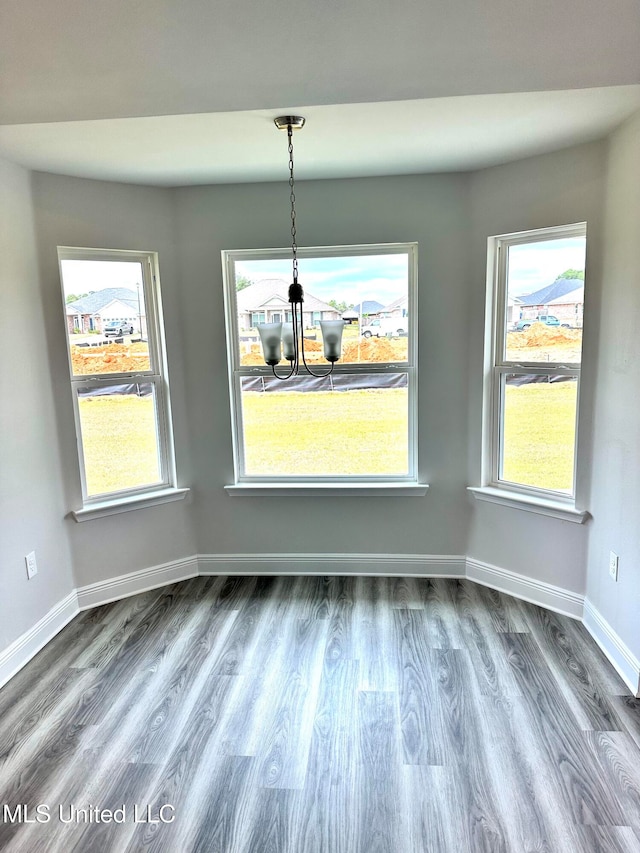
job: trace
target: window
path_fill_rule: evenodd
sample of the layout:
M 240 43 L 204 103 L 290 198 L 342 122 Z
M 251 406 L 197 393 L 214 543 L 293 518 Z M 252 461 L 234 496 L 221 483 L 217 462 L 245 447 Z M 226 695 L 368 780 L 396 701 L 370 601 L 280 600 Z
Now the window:
M 414 243 L 307 249 L 298 249 L 300 280 L 304 288 L 303 318 L 305 351 L 308 362 L 319 371 L 330 367 L 323 357 L 318 320 L 345 318 L 342 355 L 331 377 L 316 379 L 305 374 L 281 383 L 264 362 L 253 318 L 265 311 L 263 306 L 286 300 L 291 276 L 290 254 L 285 250 L 252 250 L 223 252 L 228 353 L 234 434 L 236 483 L 408 483 L 416 483 L 416 338 L 415 333 L 417 248 Z M 364 337 L 365 312 L 385 310 L 403 321 L 380 337 Z M 289 362 L 282 362 L 277 370 L 283 374 Z
M 491 338 L 486 392 L 484 485 L 520 493 L 534 498 L 573 503 L 575 496 L 576 441 L 582 341 L 586 231 L 585 223 L 497 237 L 490 240 L 490 283 L 492 287 Z
M 157 492 L 175 485 L 166 366 L 162 337 L 161 314 L 156 268 L 157 260 L 153 253 L 110 250 L 58 248 L 64 303 L 71 381 L 75 414 L 84 507 Z

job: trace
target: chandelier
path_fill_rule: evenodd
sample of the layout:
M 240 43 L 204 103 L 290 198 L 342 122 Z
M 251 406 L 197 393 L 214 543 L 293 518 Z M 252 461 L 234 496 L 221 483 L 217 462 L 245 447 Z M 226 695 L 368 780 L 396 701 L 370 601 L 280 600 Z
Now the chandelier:
M 345 324 L 343 320 L 320 320 L 320 324 L 324 349 L 324 358 L 332 365 L 328 371 L 317 373 L 312 370 L 307 363 L 304 346 L 304 319 L 303 308 L 304 296 L 303 289 L 298 280 L 298 266 L 296 232 L 295 185 L 294 174 L 293 131 L 301 129 L 305 123 L 305 118 L 300 116 L 279 116 L 273 120 L 278 129 L 287 131 L 289 160 L 289 179 L 291 216 L 292 260 L 293 258 L 292 281 L 288 293 L 288 300 L 291 305 L 291 322 L 281 322 L 263 323 L 257 325 L 261 340 L 264 359 L 267 365 L 271 366 L 275 377 L 283 381 L 300 374 L 301 363 L 307 373 L 316 377 L 328 376 L 332 371 L 341 354 L 342 335 Z M 288 373 L 282 375 L 276 372 L 276 366 L 281 361 L 282 355 L 289 363 Z

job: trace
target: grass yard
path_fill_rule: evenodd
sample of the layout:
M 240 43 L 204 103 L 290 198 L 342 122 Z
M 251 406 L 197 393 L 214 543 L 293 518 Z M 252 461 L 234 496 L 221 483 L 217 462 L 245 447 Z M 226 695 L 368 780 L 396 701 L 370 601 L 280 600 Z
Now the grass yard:
M 509 481 L 546 489 L 571 492 L 573 485 L 573 475 L 577 389 L 577 382 L 567 381 L 558 383 L 545 383 L 506 387 L 504 420 L 505 424 L 503 478 Z
M 244 393 L 242 398 L 246 463 L 247 473 L 251 475 L 402 475 L 408 472 L 407 430 L 408 426 L 407 389 L 377 389 L 310 393 L 296 392 Z
M 242 397 L 247 474 L 253 475 L 403 475 L 408 471 L 407 431 L 408 427 L 407 390 L 397 388 L 338 392 L 245 392 Z M 506 387 L 503 479 L 543 488 L 568 491 L 572 488 L 577 383 L 561 382 Z M 79 402 L 89 495 L 160 482 L 157 448 L 153 398 L 131 394 L 84 398 Z
M 156 432 L 153 396 L 139 397 L 135 394 L 115 395 L 80 398 L 79 404 L 88 494 L 93 495 L 160 482 L 160 474 L 156 444 Z

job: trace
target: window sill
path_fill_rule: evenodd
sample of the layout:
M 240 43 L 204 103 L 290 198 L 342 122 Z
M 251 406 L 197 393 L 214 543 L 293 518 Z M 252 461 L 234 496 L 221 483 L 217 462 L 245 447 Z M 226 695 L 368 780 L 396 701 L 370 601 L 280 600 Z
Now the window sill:
M 590 516 L 588 511 L 576 509 L 574 505 L 569 503 L 531 496 L 492 487 L 486 486 L 484 487 L 468 487 L 468 491 L 472 493 L 475 499 L 536 513 L 579 524 L 583 524 Z
M 227 493 L 232 496 L 293 496 L 297 497 L 306 496 L 356 496 L 360 497 L 417 496 L 424 496 L 429 488 L 428 484 L 402 483 L 339 483 L 335 482 L 310 484 L 306 483 L 243 483 L 224 486 Z
M 82 522 L 121 513 L 184 499 L 189 492 L 190 488 L 168 488 L 159 491 L 115 499 L 102 501 L 98 503 L 92 504 L 71 513 L 76 522 Z

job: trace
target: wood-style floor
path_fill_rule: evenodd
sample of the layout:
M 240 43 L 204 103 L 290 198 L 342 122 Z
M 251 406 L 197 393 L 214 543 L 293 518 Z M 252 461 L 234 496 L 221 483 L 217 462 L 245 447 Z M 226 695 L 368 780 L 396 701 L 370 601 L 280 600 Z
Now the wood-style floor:
M 640 708 L 579 623 L 466 581 L 371 578 L 289 578 L 198 578 L 82 613 L 0 692 L 0 809 L 0 850 L 27 853 L 142 851 L 221 853 L 468 853 L 640 851 Z M 116 810 L 117 824 L 95 810 Z

